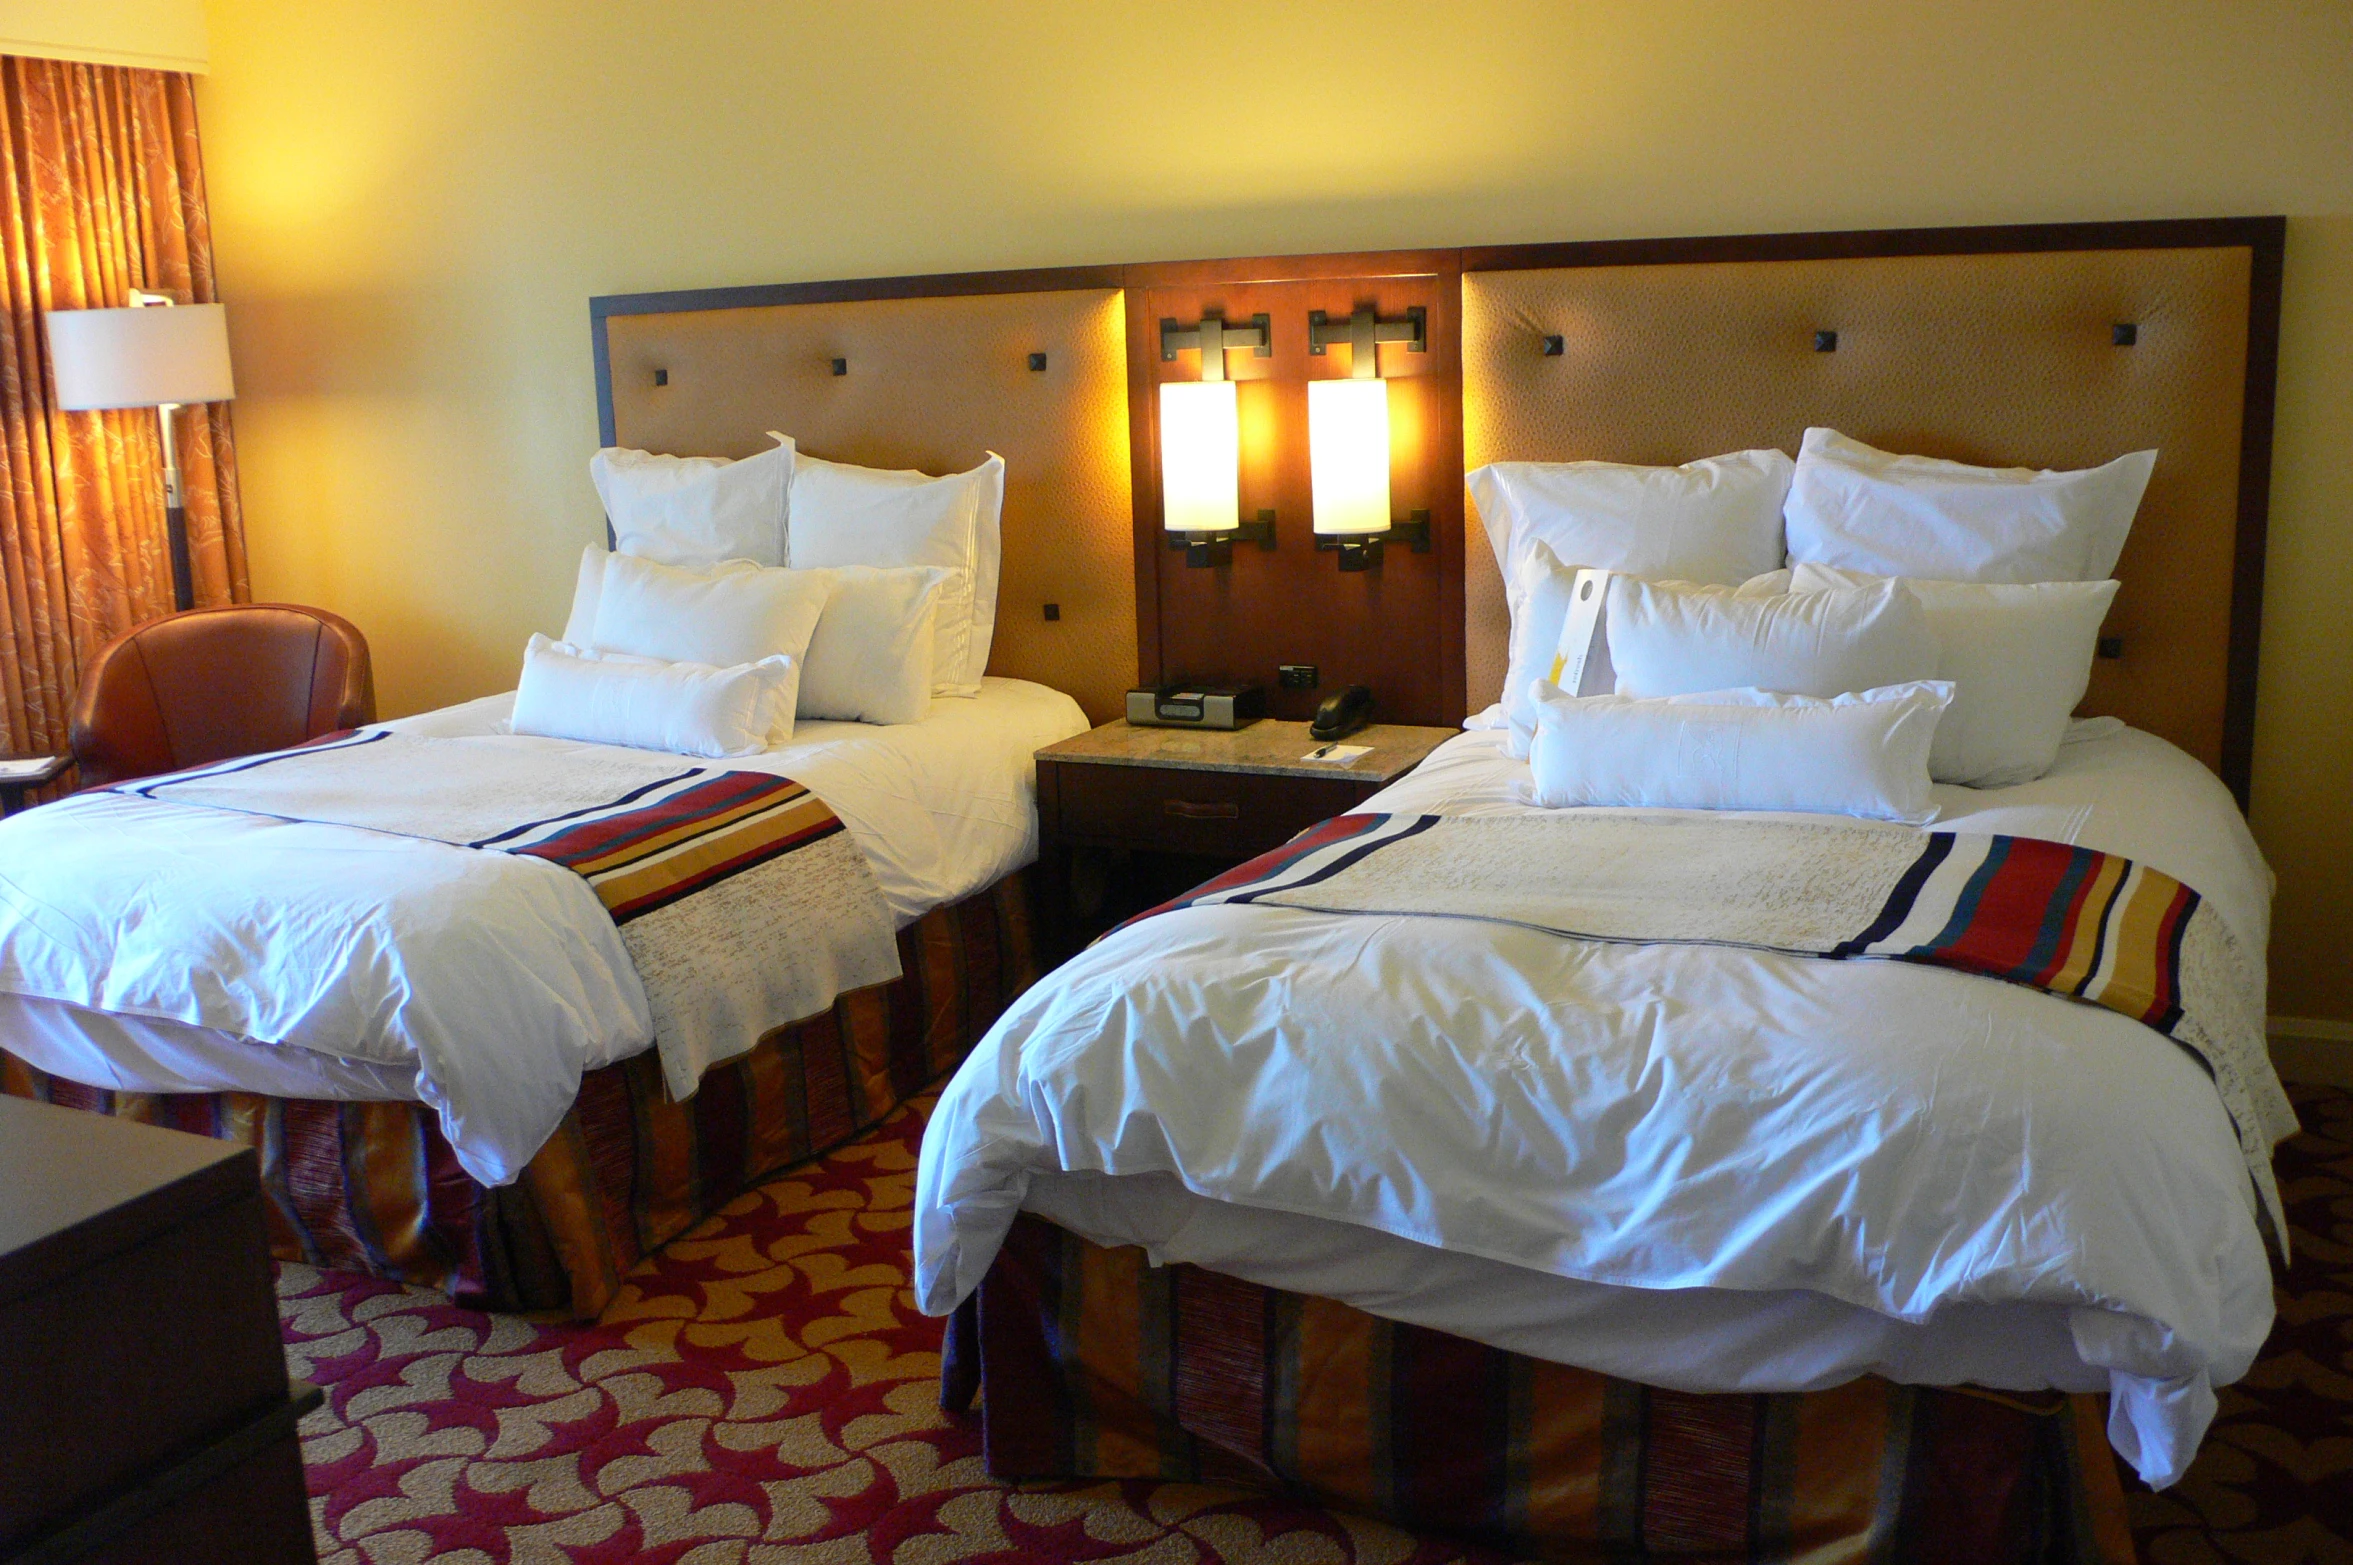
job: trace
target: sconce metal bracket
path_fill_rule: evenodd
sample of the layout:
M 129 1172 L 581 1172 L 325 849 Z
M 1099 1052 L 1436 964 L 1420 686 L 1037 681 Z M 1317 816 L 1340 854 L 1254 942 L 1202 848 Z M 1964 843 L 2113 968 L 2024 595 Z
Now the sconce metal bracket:
M 1394 543 L 1408 547 L 1414 553 L 1430 553 L 1432 546 L 1429 510 L 1417 509 L 1385 531 L 1376 533 L 1319 535 L 1315 546 L 1320 551 L 1338 552 L 1338 568 L 1344 572 L 1361 571 L 1377 567 L 1381 562 L 1385 544 Z
M 1351 375 L 1356 378 L 1378 377 L 1377 342 L 1407 342 L 1409 353 L 1427 352 L 1426 307 L 1411 306 L 1403 318 L 1380 320 L 1369 306 L 1360 308 L 1344 320 L 1336 322 L 1323 311 L 1310 311 L 1309 351 L 1312 356 L 1323 356 L 1332 342 L 1349 342 L 1352 347 Z
M 1241 523 L 1236 529 L 1213 532 L 1173 532 L 1168 535 L 1170 549 L 1185 552 L 1187 568 L 1206 568 L 1230 563 L 1234 543 L 1254 543 L 1263 551 L 1273 551 L 1277 547 L 1275 535 L 1276 511 L 1262 508 L 1254 520 Z
M 1249 346 L 1255 357 L 1271 357 L 1271 317 L 1264 312 L 1252 316 L 1247 326 L 1230 325 L 1219 315 L 1207 313 L 1197 325 L 1186 328 L 1173 318 L 1160 319 L 1160 351 L 1163 362 L 1174 361 L 1182 349 L 1193 348 L 1201 350 L 1201 379 L 1214 381 L 1225 378 L 1224 351 Z

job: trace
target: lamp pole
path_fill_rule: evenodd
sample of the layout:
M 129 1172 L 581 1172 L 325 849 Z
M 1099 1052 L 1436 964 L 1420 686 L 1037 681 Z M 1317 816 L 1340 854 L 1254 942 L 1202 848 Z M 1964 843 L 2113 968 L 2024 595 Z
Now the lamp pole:
M 176 415 L 182 404 L 166 403 L 158 405 L 164 475 L 167 537 L 176 612 L 190 610 L 194 605 L 191 554 L 187 527 L 181 469 L 177 457 Z M 128 296 L 132 307 L 171 307 L 177 302 L 170 296 L 133 289 Z

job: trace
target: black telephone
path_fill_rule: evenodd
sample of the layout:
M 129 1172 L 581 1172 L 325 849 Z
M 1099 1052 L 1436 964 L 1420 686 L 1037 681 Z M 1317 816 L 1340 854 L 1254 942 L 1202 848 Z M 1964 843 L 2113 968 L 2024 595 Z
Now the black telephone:
M 1337 740 L 1363 726 L 1370 720 L 1374 699 L 1370 686 L 1352 685 L 1326 699 L 1319 708 L 1310 726 L 1310 737 L 1319 741 Z

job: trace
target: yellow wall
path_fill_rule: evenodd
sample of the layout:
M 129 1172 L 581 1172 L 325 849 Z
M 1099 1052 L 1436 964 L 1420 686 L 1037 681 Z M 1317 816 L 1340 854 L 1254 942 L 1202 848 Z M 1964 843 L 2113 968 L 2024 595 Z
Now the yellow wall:
M 331 605 L 370 634 L 388 712 L 503 689 L 529 630 L 559 626 L 577 549 L 601 527 L 584 468 L 596 435 L 585 300 L 595 293 L 873 274 L 1289 251 L 1786 229 L 2288 212 L 2291 228 L 2255 820 L 2281 877 L 2273 1010 L 2353 1019 L 2353 648 L 2353 4 L 2252 0 L 1915 4 L 1633 0 L 1287 4 L 1075 0 L 917 4 L 620 0 L 210 0 L 212 72 L 199 89 L 223 296 L 231 304 L 241 462 L 256 594 Z
M 207 67 L 207 43 L 203 0 L 0 0 L 0 54 L 26 55 L 168 70 L 203 72 Z

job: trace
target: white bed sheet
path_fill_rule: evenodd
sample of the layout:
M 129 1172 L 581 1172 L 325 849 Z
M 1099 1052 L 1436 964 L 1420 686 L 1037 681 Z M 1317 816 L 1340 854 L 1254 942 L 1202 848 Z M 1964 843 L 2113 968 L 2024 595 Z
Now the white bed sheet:
M 1810 1390 L 1870 1371 L 1917 1383 L 2114 1391 L 2111 1439 L 2153 1484 L 2173 1481 L 2195 1451 L 2220 1385 L 2243 1374 L 2271 1325 L 2270 1273 L 2237 1145 L 2211 1085 L 2187 1054 L 2128 1018 L 1985 979 L 1903 964 L 1836 964 L 1726 949 L 1588 946 L 1518 931 L 1407 919 L 1330 919 L 1295 910 L 1210 908 L 1169 915 L 1094 947 L 1011 1011 L 947 1090 L 927 1137 L 917 1196 L 917 1295 L 926 1309 L 948 1309 L 976 1283 L 1015 1208 L 1036 1211 L 1083 1234 L 1609 1374 L 1699 1391 Z M 2220 783 L 2187 755 L 2147 735 L 2091 723 L 2044 780 L 2006 790 L 1937 789 L 1941 826 L 2046 837 L 2131 855 L 2197 886 L 2255 950 L 2266 939 L 2271 876 Z M 1464 734 L 1365 809 L 1486 815 L 1526 809 L 1527 767 L 1500 754 L 1500 734 Z M 1546 1224 L 1518 1220 L 1565 1189 L 1576 1197 Z M 1484 1169 L 1439 1149 L 1480 1143 Z
M 640 1052 L 652 1042 L 643 993 L 608 919 L 568 872 L 501 877 L 503 895 L 521 886 L 549 903 L 503 933 L 540 944 L 523 958 L 545 991 L 519 999 L 530 1015 L 481 1014 L 485 1046 L 507 1054 L 522 1033 L 556 1034 L 525 1067 L 481 1072 L 453 1096 L 450 1083 L 421 1081 L 417 1059 L 392 1050 L 338 1052 L 328 1041 L 364 1031 L 364 1018 L 338 1015 L 332 992 L 278 1007 L 290 1018 L 285 1033 L 269 1041 L 163 1014 L 90 1008 L 56 996 L 0 991 L 0 1045 L 50 1073 L 121 1091 L 239 1091 L 344 1101 L 402 1100 L 432 1102 L 469 1172 L 492 1183 L 514 1178 L 547 1134 L 549 1106 L 569 1103 L 581 1073 Z M 936 700 L 926 722 L 888 727 L 832 722 L 802 723 L 789 743 L 726 765 L 795 777 L 832 806 L 865 856 L 899 928 L 989 885 L 1035 858 L 1034 751 L 1089 726 L 1069 696 L 1027 681 L 987 678 L 978 697 Z M 394 878 L 406 892 L 457 897 L 472 871 L 513 870 L 516 860 L 325 826 L 263 821 L 211 811 L 183 810 L 176 871 L 216 892 L 247 865 L 292 848 L 337 856 L 362 899 Z M 414 735 L 452 738 L 503 733 L 512 693 L 383 724 Z M 235 888 L 264 926 L 270 896 L 267 883 Z
M 923 722 L 888 726 L 832 721 L 800 721 L 791 740 L 762 753 L 707 764 L 793 777 L 834 809 L 859 845 L 901 929 L 930 911 L 982 890 L 1036 857 L 1035 752 L 1091 726 L 1069 695 L 1029 681 L 989 677 L 976 697 L 936 699 Z M 425 738 L 503 733 L 515 698 L 512 691 L 381 725 Z

